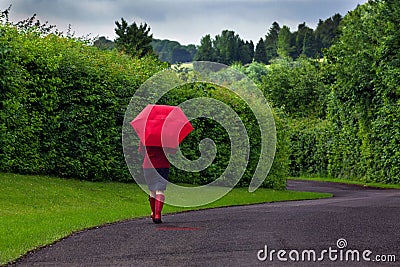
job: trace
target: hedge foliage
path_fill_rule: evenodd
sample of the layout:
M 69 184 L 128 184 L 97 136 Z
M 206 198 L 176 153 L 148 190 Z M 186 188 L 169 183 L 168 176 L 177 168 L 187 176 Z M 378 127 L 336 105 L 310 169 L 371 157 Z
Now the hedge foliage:
M 82 42 L 70 38 L 49 34 L 44 35 L 34 29 L 22 31 L 8 25 L 1 25 L 0 30 L 0 67 L 3 74 L 0 78 L 1 85 L 0 106 L 0 170 L 6 172 L 37 174 L 45 174 L 96 181 L 112 180 L 119 181 L 133 181 L 126 165 L 122 150 L 121 133 L 125 112 L 129 102 L 136 91 L 147 79 L 168 66 L 151 56 L 147 56 L 140 59 L 129 57 L 116 51 L 101 51 Z M 229 137 L 221 126 L 212 120 L 196 119 L 193 123 L 196 130 L 183 144 L 183 150 L 187 157 L 194 159 L 199 156 L 199 141 L 206 137 L 211 139 L 217 144 L 218 154 L 212 165 L 202 172 L 189 174 L 174 168 L 171 177 L 174 182 L 203 184 L 211 182 L 222 173 L 230 157 Z M 243 179 L 239 181 L 240 186 L 248 185 L 258 161 L 260 136 L 255 119 L 250 110 L 237 96 L 231 95 L 222 88 L 204 84 L 192 85 L 169 92 L 160 103 L 172 105 L 179 104 L 190 98 L 203 96 L 218 99 L 233 107 L 244 121 L 251 140 L 250 162 Z M 263 186 L 278 189 L 284 189 L 288 163 L 283 131 L 279 134 L 277 159 L 268 177 Z M 284 127 L 276 116 L 278 127 Z
M 400 46 L 400 7 L 395 0 L 378 0 L 370 1 L 351 12 L 346 16 L 341 27 L 341 36 L 339 40 L 330 50 L 328 54 L 328 60 L 331 70 L 335 75 L 329 102 L 328 117 L 332 124 L 332 143 L 329 162 L 329 173 L 333 176 L 388 183 L 400 183 L 400 177 Z
M 33 29 L 22 32 L 9 25 L 2 25 L 0 29 L 0 66 L 2 74 L 0 78 L 0 171 L 36 174 L 47 174 L 91 180 L 112 180 L 125 181 L 131 179 L 125 165 L 121 147 L 121 126 L 126 106 L 134 92 L 145 80 L 166 66 L 150 56 L 141 59 L 131 58 L 114 51 L 102 52 L 79 41 L 50 34 L 43 36 L 40 32 Z
M 289 176 L 311 176 L 315 175 L 326 176 L 328 164 L 328 147 L 330 140 L 330 135 L 329 124 L 326 119 L 326 112 L 328 97 L 328 87 L 325 82 L 325 64 L 318 60 L 301 58 L 296 61 L 286 58 L 282 58 L 273 62 L 269 67 L 266 74 L 263 78 L 261 85 L 267 98 L 275 110 L 280 110 L 282 119 L 286 125 L 288 154 L 289 162 Z
M 328 176 L 328 154 L 331 136 L 330 135 L 330 128 L 328 120 L 316 119 L 310 119 L 306 118 L 301 120 L 289 120 L 290 138 L 289 136 L 290 148 L 290 174 L 293 176 L 315 176 L 324 177 Z
M 322 61 L 303 60 L 293 61 L 282 59 L 275 61 L 269 67 L 262 84 L 266 95 L 275 108 L 280 108 L 286 116 L 289 130 L 290 164 L 290 175 L 316 175 L 375 182 L 400 183 L 400 52 L 400 8 L 397 0 L 374 0 L 360 6 L 345 16 L 340 26 L 340 37 L 326 53 L 326 58 Z
M 275 61 L 270 65 L 266 74 L 264 77 L 262 85 L 265 94 L 274 107 L 281 109 L 292 118 L 324 118 L 326 114 L 326 105 L 328 92 L 328 88 L 324 83 L 323 76 L 324 64 L 317 60 L 304 58 L 300 58 L 296 62 L 289 58 L 282 58 Z
M 248 186 L 253 176 L 255 170 L 259 161 L 262 137 L 260 133 L 259 124 L 251 109 L 244 100 L 228 89 L 213 84 L 197 83 L 183 85 L 183 87 L 172 90 L 159 101 L 160 104 L 178 105 L 188 99 L 205 97 L 214 99 L 222 102 L 232 108 L 242 121 L 246 129 L 249 138 L 250 146 L 250 153 L 246 170 L 238 184 L 240 186 Z M 182 143 L 181 148 L 183 153 L 188 159 L 195 160 L 201 156 L 198 146 L 201 140 L 205 138 L 210 138 L 216 145 L 217 149 L 217 153 L 213 164 L 204 170 L 199 172 L 188 174 L 175 168 L 171 170 L 171 179 L 176 182 L 187 183 L 194 181 L 198 184 L 207 184 L 219 178 L 225 170 L 230 160 L 237 160 L 230 158 L 232 146 L 231 138 L 219 121 L 208 118 L 198 118 L 191 121 L 195 129 Z M 278 114 L 274 114 L 275 124 L 278 132 L 275 158 L 271 169 L 262 186 L 277 189 L 283 189 L 286 185 L 286 178 L 289 173 L 289 151 L 287 139 L 288 135 L 286 127 Z M 217 106 L 213 109 L 208 109 L 207 112 L 210 118 L 223 111 Z M 222 114 L 223 119 L 232 130 L 235 125 L 229 122 L 229 118 L 227 114 Z M 230 184 L 228 177 L 224 182 Z M 238 144 L 240 149 L 245 144 Z M 235 173 L 230 176 L 236 178 Z M 234 130 L 231 135 L 237 134 Z M 199 110 L 203 109 L 200 105 Z M 235 136 L 241 138 L 241 136 Z

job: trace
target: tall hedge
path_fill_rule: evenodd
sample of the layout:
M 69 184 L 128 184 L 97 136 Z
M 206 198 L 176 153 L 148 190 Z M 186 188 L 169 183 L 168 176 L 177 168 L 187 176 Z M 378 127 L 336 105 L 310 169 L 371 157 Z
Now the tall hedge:
M 315 176 L 326 177 L 328 174 L 328 158 L 331 139 L 330 124 L 327 120 L 306 118 L 302 119 L 292 119 L 288 120 L 289 136 L 289 144 L 290 174 L 293 176 Z
M 251 109 L 255 107 L 249 107 L 244 100 L 228 89 L 213 84 L 197 83 L 192 83 L 176 89 L 172 90 L 159 101 L 160 104 L 178 105 L 188 99 L 205 97 L 215 99 L 229 106 L 236 113 L 243 123 L 246 129 L 249 138 L 250 152 L 246 170 L 238 183 L 238 186 L 248 186 L 255 172 L 260 157 L 262 137 L 260 133 L 259 124 Z M 183 172 L 178 169 L 173 167 L 171 171 L 171 178 L 174 182 L 185 183 L 207 184 L 219 178 L 225 170 L 230 160 L 236 161 L 231 158 L 231 140 L 227 132 L 220 123 L 209 118 L 197 118 L 191 122 L 195 129 L 181 144 L 181 149 L 183 153 L 188 159 L 195 160 L 201 156 L 198 146 L 201 140 L 205 138 L 209 138 L 214 141 L 217 149 L 216 157 L 212 165 L 200 172 L 189 173 Z M 269 188 L 282 189 L 286 188 L 286 179 L 289 174 L 289 154 L 288 139 L 289 135 L 287 127 L 278 114 L 274 112 L 274 118 L 277 131 L 277 138 L 276 151 L 273 163 L 269 173 L 262 185 Z M 218 106 L 206 111 L 211 117 L 215 114 L 222 112 Z M 227 115 L 224 115 L 224 121 L 227 122 Z M 233 121 L 231 126 L 235 127 Z M 233 178 L 238 177 L 232 174 Z M 230 182 L 222 180 L 228 184 Z M 202 110 L 201 105 L 198 109 Z
M 125 165 L 121 147 L 121 127 L 126 106 L 137 88 L 148 78 L 166 66 L 150 56 L 141 59 L 133 58 L 120 54 L 116 51 L 100 51 L 81 42 L 51 34 L 44 36 L 38 31 L 33 30 L 21 31 L 9 25 L 1 25 L 0 30 L 0 66 L 2 73 L 0 80 L 0 171 L 39 174 L 48 174 L 92 180 L 112 180 L 125 181 L 131 179 Z
M 332 132 L 333 139 L 329 161 L 329 171 L 332 176 L 390 183 L 400 183 L 400 175 L 400 79 L 400 7 L 397 0 L 374 0 L 360 6 L 346 16 L 342 22 L 340 38 L 327 54 L 334 78 L 330 98 L 328 116 L 333 125 Z
M 269 67 L 263 80 L 262 86 L 266 96 L 275 108 L 281 108 L 290 118 L 325 118 L 326 112 L 326 104 L 328 91 L 327 87 L 324 83 L 324 79 L 323 74 L 324 64 L 318 60 L 302 58 L 294 61 L 289 58 L 276 59 Z
M 101 51 L 80 41 L 51 34 L 44 35 L 34 29 L 21 31 L 10 25 L 1 25 L 0 30 L 0 66 L 2 73 L 0 80 L 0 171 L 33 174 L 47 174 L 96 181 L 112 180 L 117 181 L 133 181 L 126 165 L 122 150 L 121 134 L 125 112 L 129 102 L 136 91 L 146 80 L 159 71 L 164 69 L 168 66 L 150 55 L 141 59 L 129 57 L 116 51 Z M 186 173 L 173 169 L 172 181 L 202 184 L 212 181 L 226 166 L 230 155 L 224 130 L 212 121 L 199 119 L 193 122 L 198 132 L 186 141 L 186 152 L 189 158 L 196 158 L 197 148 L 201 139 L 207 137 L 215 140 L 219 145 L 219 153 L 216 159 L 208 169 L 200 173 Z M 258 158 L 260 137 L 251 110 L 235 97 L 229 98 L 223 89 L 204 84 L 204 89 L 186 87 L 164 97 L 164 104 L 178 104 L 197 95 L 223 100 L 243 116 L 252 144 L 249 168 L 239 185 L 248 185 Z M 285 143 L 285 130 L 278 134 L 278 153 L 271 174 L 262 185 L 278 189 L 284 189 L 288 163 Z M 283 129 L 282 124 L 277 118 L 277 125 Z
M 326 176 L 328 172 L 328 151 L 330 140 L 330 128 L 329 124 L 326 120 L 326 107 L 328 96 L 328 87 L 325 83 L 326 79 L 325 63 L 317 60 L 301 58 L 295 61 L 286 58 L 282 58 L 273 62 L 268 68 L 262 83 L 263 90 L 270 102 L 275 108 L 280 110 L 287 130 L 287 150 L 289 161 L 288 169 L 291 176 Z

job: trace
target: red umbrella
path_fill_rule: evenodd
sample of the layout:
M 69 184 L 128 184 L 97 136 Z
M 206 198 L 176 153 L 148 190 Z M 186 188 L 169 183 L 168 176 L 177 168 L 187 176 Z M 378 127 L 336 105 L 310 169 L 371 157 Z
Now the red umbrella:
M 177 106 L 157 105 L 148 104 L 130 124 L 133 127 L 141 141 L 146 146 L 154 146 L 175 148 L 178 147 L 180 142 L 194 129 L 181 109 Z

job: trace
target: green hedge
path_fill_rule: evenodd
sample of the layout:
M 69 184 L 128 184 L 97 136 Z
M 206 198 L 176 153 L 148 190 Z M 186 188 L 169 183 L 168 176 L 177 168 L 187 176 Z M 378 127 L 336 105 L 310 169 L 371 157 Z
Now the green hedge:
M 324 79 L 323 74 L 324 66 L 323 62 L 311 59 L 300 58 L 296 61 L 286 58 L 277 59 L 269 66 L 262 83 L 262 87 L 265 94 L 274 107 L 282 109 L 290 118 L 325 118 L 326 114 L 326 106 L 328 91 L 328 87 L 324 83 Z
M 327 53 L 332 72 L 335 74 L 329 104 L 328 118 L 332 123 L 332 130 L 333 138 L 329 169 L 330 175 L 361 180 L 389 183 L 400 183 L 400 177 L 400 134 L 399 130 L 400 112 L 400 47 L 399 43 L 400 35 L 400 8 L 397 1 L 387 1 L 377 0 L 366 3 L 347 15 L 342 22 L 340 39 Z
M 158 104 L 163 104 L 178 105 L 188 99 L 206 97 L 218 100 L 232 108 L 239 117 L 243 123 L 249 136 L 250 148 L 250 153 L 247 168 L 241 180 L 239 181 L 238 186 L 248 186 L 253 176 L 255 170 L 259 161 L 261 146 L 261 137 L 258 123 L 250 107 L 240 98 L 228 89 L 211 84 L 197 83 L 184 85 L 183 87 L 172 90 L 161 99 Z M 218 122 L 208 118 L 199 118 L 192 121 L 195 130 L 182 142 L 181 147 L 182 152 L 188 159 L 195 160 L 201 156 L 198 145 L 202 139 L 209 138 L 213 140 L 217 148 L 217 153 L 213 164 L 202 171 L 188 174 L 173 167 L 171 170 L 171 178 L 173 182 L 186 183 L 207 184 L 219 178 L 226 168 L 231 158 L 231 142 L 227 132 Z M 278 114 L 274 114 L 275 123 L 277 130 L 277 142 L 275 158 L 269 173 L 262 185 L 264 187 L 279 189 L 284 189 L 286 185 L 286 178 L 289 173 L 289 162 L 288 132 L 286 124 L 281 120 Z M 206 110 L 210 114 L 215 114 L 221 112 L 217 106 L 212 110 Z
M 151 57 L 136 59 L 120 54 L 116 51 L 102 51 L 72 39 L 51 35 L 43 36 L 35 30 L 20 32 L 14 27 L 3 25 L 0 29 L 0 45 L 1 67 L 4 74 L 0 78 L 1 91 L 0 100 L 0 170 L 7 172 L 38 174 L 49 174 L 91 180 L 115 180 L 122 181 L 131 180 L 124 161 L 121 145 L 121 127 L 125 110 L 130 98 L 142 82 L 166 66 Z
M 119 181 L 133 181 L 126 165 L 122 150 L 121 134 L 124 116 L 127 105 L 138 88 L 150 77 L 161 70 L 165 69 L 167 65 L 150 56 L 139 59 L 129 57 L 116 51 L 101 51 L 82 42 L 50 34 L 44 35 L 33 29 L 22 32 L 11 26 L 4 25 L 0 27 L 0 68 L 4 74 L 0 78 L 0 171 L 28 174 L 44 174 L 98 181 L 112 180 Z M 176 182 L 184 182 L 202 184 L 210 182 L 218 176 L 225 168 L 230 156 L 230 148 L 226 132 L 215 122 L 205 119 L 198 119 L 193 122 L 197 131 L 183 144 L 186 157 L 194 159 L 199 156 L 197 148 L 200 140 L 206 137 L 213 139 L 218 145 L 218 153 L 215 162 L 202 172 L 190 174 L 173 169 L 171 177 Z M 180 92 L 173 91 L 164 97 L 165 104 L 175 105 L 195 96 L 205 96 L 223 100 L 235 110 L 243 119 L 250 136 L 251 146 L 250 162 L 245 174 L 239 185 L 248 185 L 258 160 L 260 138 L 254 116 L 248 107 L 236 97 L 231 98 L 221 89 L 204 83 L 201 91 L 198 87 L 186 87 Z M 285 131 L 278 132 L 278 152 L 272 169 L 263 186 L 279 189 L 284 188 L 288 164 Z M 284 124 L 276 117 L 277 127 L 284 129 Z
M 329 123 L 326 120 L 326 108 L 329 88 L 325 82 L 327 78 L 326 66 L 324 62 L 310 59 L 300 58 L 295 61 L 286 58 L 282 58 L 274 61 L 268 68 L 262 83 L 262 87 L 266 96 L 274 107 L 281 110 L 287 133 L 287 140 L 289 164 L 289 174 L 292 176 L 324 176 L 328 175 L 328 157 L 331 134 Z
M 289 134 L 290 152 L 290 174 L 293 176 L 319 176 L 326 177 L 328 174 L 328 156 L 331 140 L 330 125 L 326 120 L 318 119 L 299 119 L 295 120 L 290 120 L 288 124 L 290 135 Z

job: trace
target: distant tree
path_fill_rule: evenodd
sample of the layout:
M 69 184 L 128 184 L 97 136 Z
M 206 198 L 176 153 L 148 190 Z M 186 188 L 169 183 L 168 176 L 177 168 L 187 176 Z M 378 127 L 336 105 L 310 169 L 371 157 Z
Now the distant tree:
M 172 64 L 186 62 L 192 62 L 197 51 L 196 46 L 192 44 L 190 45 L 182 45 L 178 42 L 165 39 L 165 40 L 154 39 L 151 43 L 153 50 L 158 56 L 161 61 L 170 63 Z
M 335 14 L 334 16 L 329 18 L 324 21 L 320 20 L 319 21 L 318 25 L 315 31 L 315 46 L 316 50 L 322 54 L 323 49 L 329 48 L 333 43 L 335 40 L 339 35 L 339 25 L 343 17 L 339 14 Z
M 210 35 L 206 35 L 201 39 L 201 43 L 194 58 L 195 60 L 199 60 L 215 61 L 221 63 L 230 65 L 235 62 L 238 62 L 242 64 L 247 64 L 253 61 L 254 53 L 254 45 L 252 41 L 245 41 L 240 38 L 234 31 L 228 30 L 224 30 L 220 35 L 216 35 L 214 40 Z
M 257 62 L 253 62 L 245 66 L 241 67 L 233 66 L 235 67 L 240 71 L 242 71 L 247 77 L 251 79 L 256 83 L 262 86 L 263 78 L 265 78 L 268 71 L 268 67 L 265 64 Z
M 194 44 L 190 44 L 186 46 L 186 50 L 190 53 L 192 60 L 193 60 L 197 52 L 197 49 L 195 45 Z
M 296 37 L 295 42 L 296 50 L 294 56 L 296 58 L 301 55 L 303 55 L 307 57 L 314 57 L 315 55 L 315 45 L 314 47 L 315 41 L 314 33 L 313 29 L 310 28 L 304 23 L 298 25 L 298 29 L 296 33 L 294 33 Z
M 115 39 L 115 43 L 118 49 L 126 53 L 134 56 L 143 57 L 144 55 L 154 53 L 151 44 L 153 38 L 151 33 L 150 35 L 150 28 L 146 23 L 144 24 L 141 23 L 139 27 L 134 21 L 130 26 L 122 17 L 121 22 L 115 21 L 116 26 L 115 31 L 118 37 Z
M 238 54 L 239 52 L 238 58 L 239 62 L 240 62 L 243 64 L 247 64 L 252 62 L 254 55 L 254 45 L 252 41 L 249 42 L 247 41 L 240 40 L 239 43 L 239 49 Z
M 96 47 L 97 47 L 102 50 L 111 50 L 115 47 L 115 43 L 112 41 L 105 38 L 107 37 L 102 36 L 95 40 L 95 41 L 93 45 Z
M 317 53 L 315 47 L 315 36 L 313 30 L 309 28 L 305 32 L 304 37 L 301 44 L 302 45 L 301 54 L 299 55 L 303 55 L 307 57 L 315 57 Z
M 291 44 L 293 44 L 293 36 L 288 26 L 284 25 L 280 31 L 279 30 L 278 39 L 278 43 L 277 52 L 280 57 L 291 57 L 293 56 L 293 52 L 295 52 L 295 47 Z
M 295 61 L 287 57 L 274 61 L 270 66 L 262 82 L 262 87 L 265 94 L 275 107 L 281 108 L 289 115 L 294 118 L 305 117 L 312 117 L 325 118 L 326 115 L 327 95 L 329 91 L 323 83 L 320 76 L 321 63 L 312 59 L 301 58 Z
M 172 54 L 174 49 L 181 48 L 181 46 L 177 41 L 163 40 L 154 39 L 151 43 L 153 50 L 158 56 L 161 61 L 168 62 L 173 64 Z
M 170 62 L 174 64 L 177 63 L 191 62 L 193 58 L 190 53 L 190 52 L 185 49 L 181 47 L 177 47 L 172 50 L 172 62 Z
M 261 63 L 267 64 L 268 62 L 267 54 L 266 50 L 266 46 L 264 41 L 261 37 L 257 44 L 255 49 L 254 60 L 255 61 Z
M 215 57 L 214 56 L 213 46 L 211 37 L 208 33 L 206 36 L 202 37 L 201 42 L 200 40 L 200 45 L 194 58 L 194 60 L 199 61 L 213 61 Z
M 216 36 L 213 43 L 213 46 L 215 50 L 216 59 L 219 63 L 230 64 L 234 62 L 240 61 L 239 54 L 239 48 L 240 38 L 234 31 L 228 30 L 224 30 L 221 34 Z
M 268 34 L 266 35 L 264 43 L 265 43 L 266 52 L 266 56 L 267 64 L 272 59 L 278 57 L 277 49 L 278 47 L 278 37 L 280 30 L 280 25 L 276 22 L 274 22 L 269 30 Z

